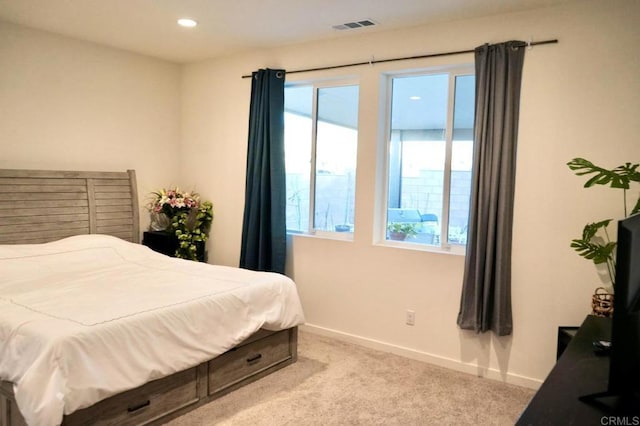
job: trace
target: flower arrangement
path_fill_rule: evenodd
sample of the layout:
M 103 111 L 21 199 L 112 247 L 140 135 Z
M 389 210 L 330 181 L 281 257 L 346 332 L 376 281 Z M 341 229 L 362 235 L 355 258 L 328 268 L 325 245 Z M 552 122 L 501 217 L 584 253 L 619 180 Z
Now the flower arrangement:
M 152 198 L 148 205 L 148 209 L 150 212 L 163 213 L 171 218 L 177 213 L 184 210 L 189 210 L 193 208 L 198 208 L 200 204 L 200 199 L 198 193 L 182 192 L 178 187 L 171 189 L 163 189 L 151 193 Z
M 213 206 L 211 202 L 200 200 L 199 194 L 192 192 L 182 192 L 178 187 L 170 189 L 163 189 L 151 193 L 151 201 L 146 205 L 152 216 L 152 228 L 157 230 L 161 228 L 174 234 L 178 240 L 178 245 L 175 255 L 179 258 L 197 260 L 197 244 L 203 244 L 207 241 L 213 216 Z

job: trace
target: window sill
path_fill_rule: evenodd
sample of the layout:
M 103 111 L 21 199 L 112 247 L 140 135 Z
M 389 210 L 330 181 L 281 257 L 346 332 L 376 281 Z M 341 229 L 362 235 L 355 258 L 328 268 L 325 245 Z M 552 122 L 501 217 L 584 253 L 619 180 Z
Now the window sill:
M 383 240 L 373 244 L 374 246 L 417 251 L 427 252 L 440 254 L 462 256 L 466 255 L 466 247 L 459 245 L 438 246 L 423 244 L 413 243 L 406 241 Z
M 441 254 L 449 255 L 462 256 L 466 255 L 466 247 L 461 245 L 439 246 L 434 246 L 423 244 L 413 243 L 405 241 L 382 240 L 374 243 L 373 246 L 406 250 L 410 250 Z M 343 233 L 321 232 L 315 234 L 292 232 L 287 232 L 287 238 L 297 237 L 348 242 L 353 242 L 353 233 Z
M 342 233 L 338 232 L 318 232 L 313 234 L 309 233 L 287 232 L 287 237 L 302 237 L 307 238 L 329 240 L 349 242 L 353 242 L 353 232 L 346 232 Z

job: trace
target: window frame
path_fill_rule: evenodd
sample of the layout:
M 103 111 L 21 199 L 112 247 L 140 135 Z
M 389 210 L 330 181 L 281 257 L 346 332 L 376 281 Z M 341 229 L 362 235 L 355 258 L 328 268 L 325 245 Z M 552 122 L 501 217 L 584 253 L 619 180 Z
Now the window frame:
M 307 230 L 294 230 L 286 229 L 286 234 L 295 235 L 312 236 L 330 239 L 350 241 L 354 239 L 356 216 L 355 212 L 357 208 L 355 201 L 357 174 L 357 160 L 355 166 L 354 186 L 353 191 L 354 229 L 348 232 L 344 232 L 321 230 L 315 228 L 316 184 L 316 159 L 317 148 L 318 94 L 320 89 L 349 86 L 358 86 L 358 98 L 357 102 L 358 110 L 358 118 L 357 125 L 358 139 L 360 135 L 360 118 L 359 120 L 361 95 L 360 92 L 360 81 L 355 78 L 341 78 L 339 79 L 327 79 L 289 82 L 285 82 L 285 89 L 293 87 L 311 87 L 313 91 L 312 99 L 311 120 L 311 143 L 309 181 L 309 200 L 308 223 Z M 355 150 L 358 150 L 359 139 Z
M 384 134 L 379 137 L 382 146 L 380 159 L 383 163 L 380 169 L 383 174 L 382 179 L 377 180 L 383 187 L 377 191 L 380 197 L 379 201 L 378 220 L 375 221 L 378 225 L 374 235 L 376 245 L 441 253 L 449 253 L 459 255 L 466 255 L 466 245 L 449 243 L 448 229 L 449 225 L 452 164 L 456 77 L 475 75 L 475 69 L 473 64 L 459 64 L 442 67 L 434 67 L 401 71 L 383 72 L 381 76 L 383 90 L 381 106 L 384 112 L 381 117 L 384 121 Z M 411 242 L 410 240 L 398 241 L 387 239 L 388 212 L 390 175 L 390 153 L 392 124 L 393 78 L 414 77 L 439 74 L 448 74 L 447 110 L 446 114 L 447 120 L 445 134 L 445 158 L 443 182 L 442 207 L 440 223 L 440 240 L 438 245 Z

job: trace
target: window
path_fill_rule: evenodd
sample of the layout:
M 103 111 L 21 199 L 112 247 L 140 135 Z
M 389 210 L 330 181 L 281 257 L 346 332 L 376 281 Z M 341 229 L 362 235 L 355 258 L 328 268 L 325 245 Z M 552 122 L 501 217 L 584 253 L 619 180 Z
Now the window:
M 359 86 L 351 84 L 326 86 L 328 85 L 292 85 L 285 87 L 285 154 L 287 201 L 287 228 L 288 232 L 321 233 L 352 233 L 354 229 L 355 180 L 358 130 L 357 126 L 358 114 Z
M 389 78 L 391 91 L 387 159 L 387 171 L 386 240 L 403 240 L 412 243 L 447 247 L 466 244 L 473 150 L 473 132 L 475 89 L 475 78 L 470 69 L 414 75 L 396 75 Z

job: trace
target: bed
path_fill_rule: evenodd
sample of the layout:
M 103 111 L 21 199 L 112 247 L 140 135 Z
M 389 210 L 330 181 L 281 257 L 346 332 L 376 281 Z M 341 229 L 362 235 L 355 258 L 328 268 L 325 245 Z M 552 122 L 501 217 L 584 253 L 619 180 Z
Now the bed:
M 161 424 L 297 360 L 297 326 L 305 321 L 294 282 L 282 275 L 198 263 L 164 256 L 140 245 L 135 172 L 85 172 L 0 170 L 0 373 L 0 426 L 31 425 L 115 424 L 120 425 Z

